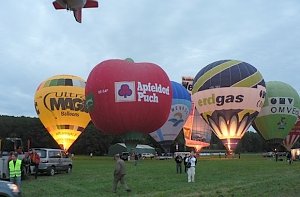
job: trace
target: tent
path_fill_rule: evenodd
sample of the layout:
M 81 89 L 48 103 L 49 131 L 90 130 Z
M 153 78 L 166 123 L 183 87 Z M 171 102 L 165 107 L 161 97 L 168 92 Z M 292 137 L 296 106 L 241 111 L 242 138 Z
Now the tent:
M 115 144 L 110 146 L 108 151 L 108 155 L 111 156 L 112 156 L 116 154 L 122 154 L 124 152 L 129 152 L 129 151 L 124 143 L 117 143 Z M 150 153 L 155 154 L 155 148 L 151 147 L 152 146 L 139 144 L 136 147 L 135 151 L 139 154 L 146 153 Z
M 138 144 L 136 147 L 136 151 L 138 154 L 147 153 L 151 153 L 155 155 L 156 151 L 154 150 L 156 149 L 148 145 L 144 145 Z
M 128 152 L 127 149 L 126 145 L 123 143 L 117 143 L 115 144 L 110 146 L 108 151 L 108 155 L 110 156 L 114 156 L 116 154 L 121 154 L 123 152 Z

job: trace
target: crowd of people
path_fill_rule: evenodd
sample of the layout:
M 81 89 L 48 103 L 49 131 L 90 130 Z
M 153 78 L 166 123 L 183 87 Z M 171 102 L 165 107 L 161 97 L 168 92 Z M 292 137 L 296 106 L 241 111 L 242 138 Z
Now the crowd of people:
M 187 175 L 188 182 L 195 182 L 195 168 L 197 163 L 197 159 L 194 152 L 189 153 L 191 154 L 184 154 L 186 155 L 182 158 L 183 157 L 179 154 L 177 154 L 175 158 L 176 166 L 176 172 L 181 174 L 182 172 L 182 162 L 184 165 L 184 172 L 188 174 Z
M 35 177 L 36 180 L 37 178 L 38 172 L 38 168 L 40 161 L 40 157 L 34 149 L 32 149 L 32 151 L 25 153 L 25 155 L 23 159 L 22 160 L 18 158 L 19 153 L 17 152 L 10 152 L 8 160 L 9 177 L 10 181 L 10 182 L 15 183 L 21 190 L 22 171 L 24 176 L 27 176 L 33 173 L 34 173 Z
M 195 170 L 197 162 L 197 160 L 196 156 L 194 152 L 189 153 L 191 154 L 187 154 L 182 158 L 181 154 L 176 155 L 175 159 L 176 165 L 176 169 L 177 173 L 182 173 L 182 162 L 184 165 L 184 171 L 187 175 L 187 180 L 190 184 L 190 182 L 195 182 Z M 113 193 L 116 193 L 118 184 L 121 183 L 121 184 L 127 192 L 130 192 L 131 190 L 128 186 L 125 180 L 126 171 L 125 168 L 125 163 L 123 159 L 121 158 L 119 154 L 114 155 L 115 162 L 116 160 L 113 176 L 113 187 L 112 189 Z M 138 154 L 134 154 L 133 157 L 135 161 L 134 164 L 136 167 L 138 159 Z
M 8 162 L 9 172 L 10 181 L 16 184 L 21 190 L 21 179 L 22 169 L 24 169 L 24 175 L 26 176 L 32 174 L 34 174 L 35 179 L 37 179 L 38 172 L 38 168 L 40 161 L 40 157 L 34 149 L 31 150 L 33 151 L 27 152 L 22 160 L 18 159 L 18 152 L 11 152 L 10 157 Z M 187 183 L 195 182 L 195 177 L 197 161 L 196 153 L 192 152 L 188 154 L 185 153 L 184 157 L 180 154 L 175 155 L 176 168 L 176 172 L 181 174 L 183 171 L 182 167 L 184 166 L 184 173 L 187 174 Z M 116 162 L 114 171 L 113 176 L 113 186 L 112 191 L 116 194 L 118 184 L 121 183 L 121 184 L 127 192 L 130 192 L 131 190 L 126 183 L 125 178 L 126 173 L 125 164 L 124 160 L 120 156 L 119 154 L 116 154 L 114 158 Z M 138 155 L 136 152 L 133 157 L 135 161 L 134 164 L 136 166 L 139 159 Z M 290 151 L 287 155 L 287 160 L 290 165 L 292 161 Z M 277 157 L 276 160 L 277 162 Z

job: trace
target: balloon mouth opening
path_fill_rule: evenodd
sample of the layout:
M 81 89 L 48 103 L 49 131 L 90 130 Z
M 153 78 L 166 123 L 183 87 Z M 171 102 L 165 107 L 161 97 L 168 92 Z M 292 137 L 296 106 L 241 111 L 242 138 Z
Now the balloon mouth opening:
M 198 153 L 200 152 L 203 147 L 204 146 L 197 145 L 193 148 L 195 148 L 195 152 Z
M 126 58 L 125 61 L 129 62 L 134 63 L 134 60 L 131 58 Z
M 73 144 L 79 136 L 82 133 L 79 131 L 67 129 L 59 129 L 57 130 L 53 130 L 49 131 L 50 134 L 57 143 L 62 150 L 68 151 L 69 149 Z
M 237 146 L 240 139 L 228 138 L 229 139 L 225 139 L 221 140 L 223 144 L 227 150 L 228 154 L 231 154 L 229 155 L 233 154 Z

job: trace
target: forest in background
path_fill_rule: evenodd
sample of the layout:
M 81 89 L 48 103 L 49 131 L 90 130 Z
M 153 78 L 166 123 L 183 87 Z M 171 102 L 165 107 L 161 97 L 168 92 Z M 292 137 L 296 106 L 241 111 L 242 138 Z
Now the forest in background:
M 22 139 L 24 148 L 26 151 L 28 144 L 29 140 L 31 149 L 35 147 L 59 148 L 59 146 L 47 131 L 41 122 L 38 118 L 20 116 L 22 117 L 18 117 L 2 115 L 0 117 L 0 137 L 1 139 L 9 137 L 18 137 Z M 91 121 L 88 126 L 70 148 L 68 152 L 83 155 L 92 152 L 96 155 L 106 155 L 110 146 L 113 144 L 120 142 L 125 142 L 121 135 L 107 135 L 96 129 Z M 253 153 L 270 151 L 270 149 L 263 138 L 258 133 L 254 132 L 248 131 L 241 140 L 238 145 L 236 152 L 241 153 L 246 153 L 244 152 Z M 170 152 L 174 152 L 176 143 L 179 145 L 179 151 L 189 151 L 193 149 L 185 147 L 183 134 L 181 131 L 170 148 Z M 149 135 L 144 135 L 144 137 L 140 142 L 140 144 L 147 144 L 155 148 L 158 153 L 162 152 L 160 145 Z M 205 148 L 211 150 L 224 150 L 225 148 L 220 140 L 213 134 L 212 134 L 210 147 Z M 299 140 L 294 146 L 299 147 Z

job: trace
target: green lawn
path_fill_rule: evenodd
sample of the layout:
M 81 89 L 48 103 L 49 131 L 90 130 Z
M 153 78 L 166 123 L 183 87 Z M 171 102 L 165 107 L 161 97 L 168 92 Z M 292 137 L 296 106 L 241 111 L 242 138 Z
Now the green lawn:
M 140 161 L 136 167 L 132 161 L 126 162 L 127 172 L 126 180 L 133 192 L 127 193 L 120 186 L 116 195 L 111 192 L 112 184 L 114 164 L 113 158 L 107 157 L 96 157 L 90 158 L 86 156 L 81 156 L 75 157 L 73 172 L 70 174 L 61 173 L 51 177 L 44 175 L 39 176 L 36 181 L 32 176 L 29 180 L 25 180 L 21 183 L 24 197 L 33 197 L 38 196 L 65 197 L 84 196 L 88 197 L 107 196 L 211 196 L 260 196 L 299 196 L 300 176 L 300 162 L 295 162 L 290 166 L 285 160 L 276 162 L 269 158 L 264 158 L 260 155 L 245 155 L 241 154 L 241 159 L 210 158 L 204 157 L 198 158 L 198 163 L 196 169 L 196 183 L 187 183 L 187 179 L 186 174 L 176 174 L 175 164 L 175 160 L 152 160 L 148 159 Z

